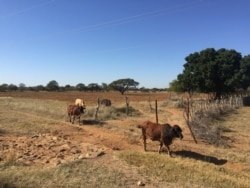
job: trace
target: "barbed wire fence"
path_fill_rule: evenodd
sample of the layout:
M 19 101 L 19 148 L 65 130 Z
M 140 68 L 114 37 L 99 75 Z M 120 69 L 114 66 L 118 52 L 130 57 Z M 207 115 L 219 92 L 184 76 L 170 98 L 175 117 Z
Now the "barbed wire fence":
M 192 97 L 183 100 L 183 104 L 184 108 L 183 115 L 187 125 L 194 140 L 197 144 L 197 138 L 214 145 L 219 145 L 228 146 L 222 135 L 223 128 L 218 124 L 220 123 L 214 124 L 214 120 L 220 120 L 221 116 L 234 110 L 242 106 L 243 106 L 243 101 L 245 96 L 241 95 L 233 95 L 228 97 L 214 100 L 202 98 L 198 98 L 192 99 Z

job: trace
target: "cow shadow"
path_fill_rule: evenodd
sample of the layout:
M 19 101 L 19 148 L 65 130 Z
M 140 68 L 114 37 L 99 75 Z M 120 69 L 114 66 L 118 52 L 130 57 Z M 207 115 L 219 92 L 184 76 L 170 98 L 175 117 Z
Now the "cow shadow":
M 227 161 L 226 159 L 219 159 L 215 157 L 207 155 L 205 155 L 191 151 L 183 150 L 179 151 L 177 151 L 173 152 L 173 154 L 183 157 L 190 158 L 194 158 L 192 159 L 199 160 L 205 162 L 211 163 L 217 165 L 223 165 L 228 162 Z
M 105 125 L 105 122 L 99 120 L 89 119 L 85 119 L 81 121 L 81 124 L 84 125 L 97 125 L 101 126 Z

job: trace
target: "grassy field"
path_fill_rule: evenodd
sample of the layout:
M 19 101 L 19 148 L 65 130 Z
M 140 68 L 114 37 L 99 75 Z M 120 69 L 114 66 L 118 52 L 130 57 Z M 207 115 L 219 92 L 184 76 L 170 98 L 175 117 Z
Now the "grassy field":
M 130 93 L 123 96 L 118 93 L 98 93 L 66 92 L 62 93 L 54 92 L 5 92 L 0 94 L 0 187 L 138 187 L 137 183 L 140 181 L 147 187 L 250 187 L 250 125 L 249 121 L 250 113 L 250 108 L 246 107 L 239 108 L 232 114 L 228 114 L 215 123 L 227 128 L 227 132 L 221 135 L 228 139 L 229 148 L 217 147 L 208 144 L 200 140 L 195 145 L 183 118 L 183 108 L 174 108 L 169 99 L 181 96 L 168 93 Z M 159 143 L 148 141 L 149 152 L 144 152 L 143 149 L 140 130 L 135 126 L 145 120 L 155 121 L 154 104 L 154 100 L 158 101 L 159 122 L 167 122 L 179 124 L 183 128 L 184 134 L 184 140 L 175 140 L 171 147 L 174 157 L 170 158 L 166 152 L 159 155 L 156 151 Z M 83 116 L 82 123 L 69 124 L 66 112 L 67 105 L 74 102 L 75 98 L 83 98 L 87 106 L 87 111 Z M 98 121 L 94 119 L 94 114 L 97 98 L 109 98 L 112 102 L 112 108 L 101 107 Z M 129 98 L 131 110 L 128 117 L 124 110 L 125 103 L 124 96 Z

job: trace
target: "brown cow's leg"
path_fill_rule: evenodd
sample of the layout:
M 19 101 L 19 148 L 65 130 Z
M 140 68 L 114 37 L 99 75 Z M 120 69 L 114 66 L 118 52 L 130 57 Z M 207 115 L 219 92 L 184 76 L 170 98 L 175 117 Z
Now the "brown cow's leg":
M 147 151 L 146 146 L 146 139 L 144 139 L 144 151 Z
M 146 149 L 146 134 L 144 129 L 142 129 L 143 142 L 144 146 L 144 151 L 148 151 Z
M 163 143 L 161 141 L 160 144 L 158 152 L 160 155 L 160 153 L 162 149 Z
M 168 145 L 166 145 L 168 151 L 168 155 L 171 157 L 172 157 L 170 149 Z
M 144 151 L 148 151 L 146 149 L 146 137 L 143 136 L 143 141 L 144 147 Z
M 71 122 L 71 118 L 69 114 L 68 116 L 69 120 L 69 122 Z

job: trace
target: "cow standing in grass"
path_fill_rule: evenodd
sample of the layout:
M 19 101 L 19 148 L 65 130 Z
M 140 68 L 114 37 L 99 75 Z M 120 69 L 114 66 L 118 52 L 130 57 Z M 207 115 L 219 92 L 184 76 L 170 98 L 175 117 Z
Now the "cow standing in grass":
M 75 117 L 76 118 L 78 118 L 79 120 L 79 124 L 80 126 L 80 117 L 82 113 L 83 115 L 85 108 L 85 107 L 77 105 L 69 105 L 67 109 L 68 115 L 71 123 L 74 124 Z
M 146 139 L 148 138 L 152 140 L 153 141 L 159 141 L 160 143 L 158 153 L 160 153 L 163 145 L 164 144 L 167 148 L 169 156 L 171 156 L 171 154 L 169 146 L 170 145 L 172 144 L 174 138 L 178 138 L 182 139 L 183 137 L 182 133 L 182 129 L 177 125 L 172 126 L 168 124 L 158 124 L 148 121 L 146 121 L 140 125 L 137 126 L 137 127 L 142 129 L 142 134 L 144 146 L 144 151 L 146 151 Z

